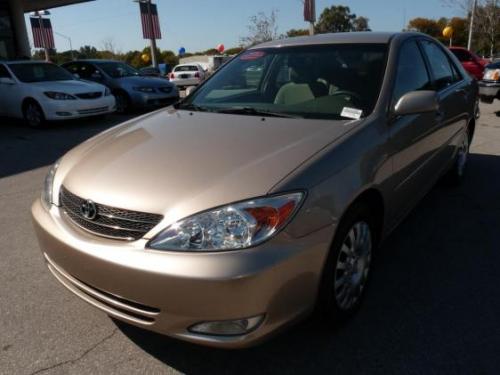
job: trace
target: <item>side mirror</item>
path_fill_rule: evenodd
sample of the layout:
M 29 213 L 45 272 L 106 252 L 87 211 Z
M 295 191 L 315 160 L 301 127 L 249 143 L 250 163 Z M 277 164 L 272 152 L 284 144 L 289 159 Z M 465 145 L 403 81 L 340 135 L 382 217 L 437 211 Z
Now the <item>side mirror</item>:
M 15 85 L 16 82 L 15 82 L 13 78 L 7 77 L 3 77 L 1 78 L 0 79 L 0 84 L 7 85 Z
M 78 73 L 74 73 L 73 76 L 74 78 L 79 80 L 80 79 L 80 75 Z
M 187 86 L 185 93 L 186 97 L 190 95 L 195 91 L 196 87 L 197 86 L 189 86 L 188 88 Z
M 435 91 L 426 90 L 424 91 L 413 91 L 408 93 L 404 95 L 400 98 L 395 106 L 393 111 L 394 115 L 399 116 L 424 113 L 429 112 L 434 112 L 438 110 L 439 106 L 437 95 Z

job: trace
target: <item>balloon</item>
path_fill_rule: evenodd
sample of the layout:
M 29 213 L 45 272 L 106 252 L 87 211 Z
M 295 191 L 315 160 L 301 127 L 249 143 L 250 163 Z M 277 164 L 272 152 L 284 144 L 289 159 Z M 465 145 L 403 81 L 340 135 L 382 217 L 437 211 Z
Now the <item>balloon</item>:
M 448 26 L 444 28 L 442 33 L 444 37 L 450 39 L 453 35 L 454 30 L 453 29 L 451 26 Z
M 144 54 L 141 55 L 141 59 L 146 63 L 148 63 L 150 61 L 150 57 L 149 54 L 144 53 Z
M 223 53 L 225 51 L 225 47 L 224 44 L 219 44 L 216 48 L 219 53 Z
M 181 47 L 178 52 L 179 55 L 182 56 L 186 53 L 186 49 L 183 47 Z

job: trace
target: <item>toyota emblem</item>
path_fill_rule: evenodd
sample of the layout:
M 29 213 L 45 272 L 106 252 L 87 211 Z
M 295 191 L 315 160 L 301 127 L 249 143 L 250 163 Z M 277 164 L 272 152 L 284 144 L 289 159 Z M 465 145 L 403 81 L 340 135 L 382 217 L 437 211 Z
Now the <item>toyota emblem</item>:
M 94 220 L 97 216 L 97 208 L 96 204 L 92 201 L 91 200 L 87 200 L 81 205 L 80 210 L 84 218 L 90 220 Z

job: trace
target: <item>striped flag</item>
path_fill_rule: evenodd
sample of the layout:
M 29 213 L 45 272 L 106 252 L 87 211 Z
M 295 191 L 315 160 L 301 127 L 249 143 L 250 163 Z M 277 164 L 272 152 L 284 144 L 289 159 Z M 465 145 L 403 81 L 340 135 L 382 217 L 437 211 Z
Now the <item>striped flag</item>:
M 45 18 L 41 19 L 32 17 L 30 19 L 33 34 L 34 48 L 42 48 L 55 49 L 55 44 L 54 39 L 53 32 L 50 19 Z
M 156 4 L 140 2 L 140 9 L 143 34 L 144 39 L 161 39 L 161 34 L 159 18 Z
M 308 22 L 314 22 L 316 21 L 316 17 L 315 0 L 305 0 L 304 3 L 304 20 Z

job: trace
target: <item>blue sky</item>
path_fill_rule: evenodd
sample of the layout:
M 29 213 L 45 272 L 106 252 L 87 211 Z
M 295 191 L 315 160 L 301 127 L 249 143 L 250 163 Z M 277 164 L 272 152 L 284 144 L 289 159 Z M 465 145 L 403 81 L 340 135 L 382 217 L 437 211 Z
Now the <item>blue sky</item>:
M 238 45 L 240 37 L 246 35 L 249 17 L 261 11 L 268 13 L 273 9 L 278 10 L 278 24 L 280 33 L 292 28 L 303 28 L 308 27 L 303 21 L 301 0 L 251 0 L 247 1 L 235 0 L 156 0 L 160 16 L 163 38 L 157 45 L 162 49 L 168 49 L 176 51 L 182 46 L 191 52 L 212 48 L 223 42 L 227 48 Z M 148 42 L 142 39 L 138 5 L 131 0 L 98 0 L 93 2 L 52 9 L 51 19 L 55 31 L 71 37 L 74 49 L 86 44 L 102 48 L 104 39 L 112 39 L 117 49 L 123 51 L 143 48 Z M 444 6 L 442 0 L 351 0 L 347 1 L 317 0 L 317 9 L 318 13 L 327 6 L 342 4 L 350 7 L 352 12 L 369 18 L 373 31 L 398 31 L 402 29 L 405 21 L 418 16 L 437 18 L 442 16 L 449 17 L 460 15 L 460 10 Z M 55 34 L 56 46 L 60 51 L 69 49 L 68 41 Z

